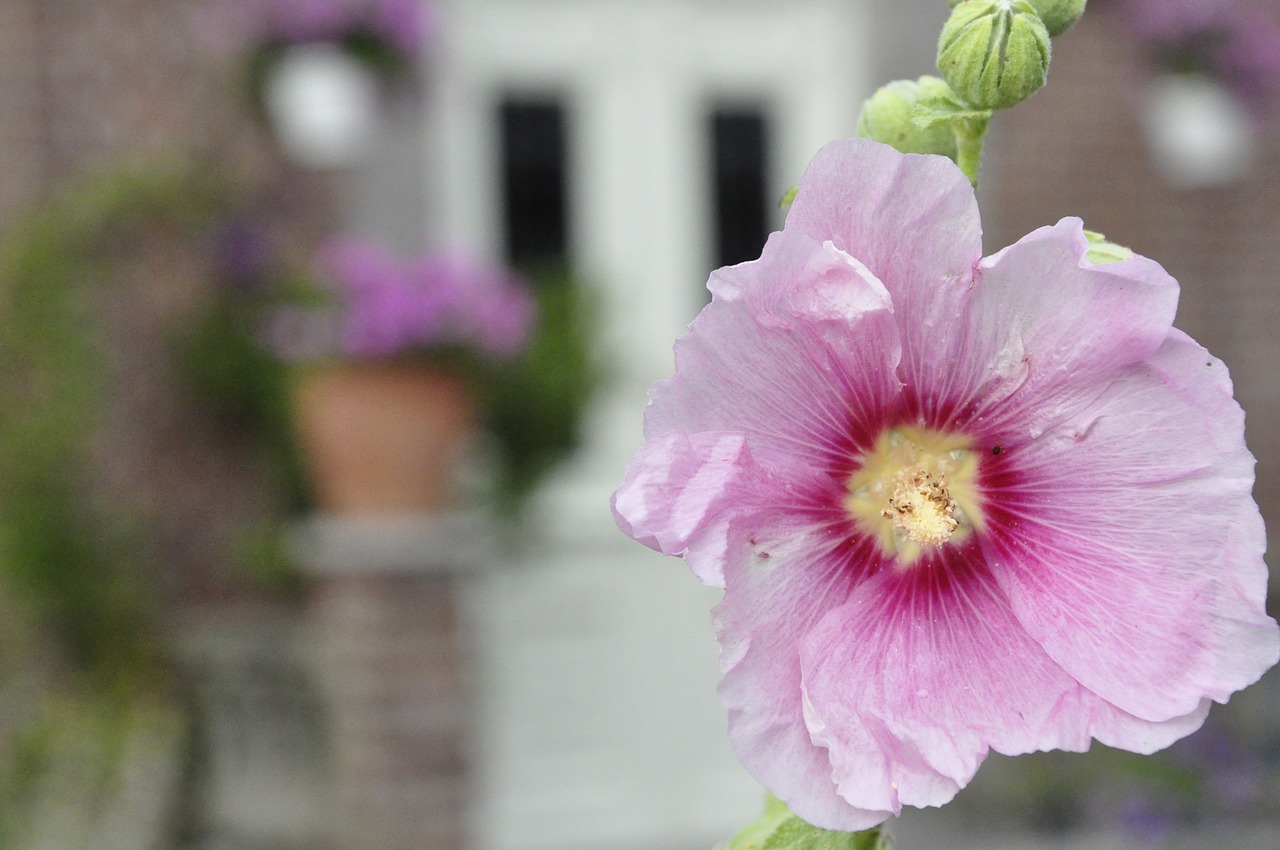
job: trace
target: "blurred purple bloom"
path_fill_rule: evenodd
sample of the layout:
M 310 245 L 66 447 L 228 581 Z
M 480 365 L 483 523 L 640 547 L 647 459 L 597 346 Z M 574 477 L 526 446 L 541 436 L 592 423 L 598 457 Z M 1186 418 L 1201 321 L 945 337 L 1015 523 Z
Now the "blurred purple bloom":
M 236 41 L 249 45 L 278 43 L 295 44 L 321 42 L 340 42 L 355 32 L 371 32 L 407 60 L 413 61 L 435 29 L 436 17 L 433 0 L 224 0 L 214 9 L 208 9 L 196 22 L 210 33 L 208 40 L 216 42 Z
M 535 315 L 534 305 L 523 282 L 508 269 L 484 263 L 458 253 L 444 253 L 423 259 L 417 272 L 427 284 L 430 291 L 448 294 L 452 299 L 453 332 L 472 341 L 482 349 L 494 355 L 505 356 L 516 353 L 526 343 Z
M 1121 807 L 1120 821 L 1125 833 L 1142 846 L 1158 846 L 1169 838 L 1181 823 L 1177 814 L 1166 805 L 1161 805 L 1147 794 L 1137 793 L 1125 800 Z
M 244 220 L 229 220 L 221 225 L 214 233 L 215 259 L 220 276 L 230 284 L 242 288 L 251 289 L 264 282 L 271 261 L 272 251 L 269 238 L 260 225 Z
M 352 24 L 352 10 L 350 4 L 334 0 L 273 0 L 266 11 L 270 18 L 270 33 L 284 41 L 301 43 L 334 39 Z
M 394 45 L 406 56 L 416 55 L 434 32 L 436 21 L 435 9 L 421 0 L 381 0 L 375 3 L 372 15 L 372 28 L 378 35 Z
M 1224 78 L 1233 89 L 1244 98 L 1253 102 L 1266 102 L 1273 107 L 1280 96 L 1280 19 L 1275 6 L 1268 10 L 1256 5 L 1242 10 L 1238 16 L 1238 25 L 1233 32 L 1229 48 L 1220 51 L 1219 61 Z
M 380 244 L 348 236 L 331 240 L 316 256 L 318 276 L 333 289 L 337 306 L 329 311 L 311 311 L 327 318 L 300 317 L 296 308 L 283 313 L 276 329 L 275 348 L 289 359 L 314 356 L 323 346 L 303 336 L 327 333 L 330 352 L 357 359 L 396 357 L 446 348 L 472 349 L 488 357 L 507 357 L 518 353 L 527 342 L 536 316 L 533 300 L 524 281 L 508 269 L 455 253 L 434 254 L 404 262 Z
M 1261 0 L 1122 0 L 1120 10 L 1132 31 L 1168 70 L 1208 74 L 1226 86 L 1240 98 L 1257 106 L 1271 106 L 1280 94 L 1280 16 L 1274 3 Z
M 1202 779 L 1207 800 L 1216 812 L 1237 814 L 1250 811 L 1265 797 L 1267 766 L 1259 754 L 1222 728 L 1222 724 L 1218 723 L 1188 738 L 1171 748 L 1169 754 L 1175 763 L 1193 768 Z
M 1238 5 L 1237 0 L 1122 0 L 1120 8 L 1135 32 L 1146 41 L 1159 42 L 1176 42 L 1215 28 L 1215 22 L 1224 17 L 1231 7 Z

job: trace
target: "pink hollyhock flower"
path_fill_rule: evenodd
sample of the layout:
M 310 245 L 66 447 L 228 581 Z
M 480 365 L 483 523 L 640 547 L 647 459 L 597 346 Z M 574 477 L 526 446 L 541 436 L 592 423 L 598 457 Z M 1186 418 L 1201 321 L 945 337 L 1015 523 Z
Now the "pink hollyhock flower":
M 830 829 L 862 830 L 909 806 L 943 805 L 972 778 L 985 754 L 1087 749 L 1091 740 L 1142 753 L 1159 749 L 1200 727 L 1210 704 L 1255 681 L 1280 655 L 1280 632 L 1265 612 L 1264 528 L 1251 494 L 1254 461 L 1243 442 L 1243 418 L 1224 365 L 1172 325 L 1179 287 L 1158 264 L 1141 256 L 1100 266 L 1090 262 L 1080 220 L 1067 218 L 983 259 L 975 195 L 960 170 L 943 157 L 903 155 L 873 142 L 849 139 L 823 148 L 808 169 L 782 232 L 772 235 L 760 259 L 712 273 L 712 300 L 676 345 L 676 375 L 651 389 L 644 443 L 613 500 L 620 528 L 658 551 L 683 556 L 699 579 L 726 589 L 715 615 L 731 741 L 748 770 L 808 822 Z

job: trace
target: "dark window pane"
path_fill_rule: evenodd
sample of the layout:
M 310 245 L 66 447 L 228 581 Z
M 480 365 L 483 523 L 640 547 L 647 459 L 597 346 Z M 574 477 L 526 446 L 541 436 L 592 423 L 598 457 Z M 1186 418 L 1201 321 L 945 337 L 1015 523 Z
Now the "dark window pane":
M 532 101 L 508 99 L 501 104 L 502 178 L 506 254 L 510 262 L 519 265 L 546 262 L 561 262 L 567 259 L 566 149 L 564 108 L 556 101 Z
M 717 265 L 730 265 L 758 257 L 768 234 L 768 200 L 766 196 L 766 178 L 768 167 L 767 130 L 765 118 L 758 110 L 718 110 L 712 114 L 711 126 L 714 179 L 713 187 L 715 239 Z

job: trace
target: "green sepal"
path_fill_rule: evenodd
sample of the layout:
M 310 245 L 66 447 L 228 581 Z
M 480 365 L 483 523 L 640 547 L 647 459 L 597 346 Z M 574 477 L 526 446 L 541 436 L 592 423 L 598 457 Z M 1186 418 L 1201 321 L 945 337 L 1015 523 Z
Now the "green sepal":
M 950 127 L 954 134 L 956 142 L 954 161 L 976 189 L 978 183 L 981 158 L 992 110 L 969 106 L 952 93 L 918 100 L 911 114 L 911 121 L 925 127 L 933 127 L 941 124 Z
M 767 794 L 763 813 L 760 818 L 739 831 L 722 850 L 763 850 L 769 838 L 785 820 L 794 817 L 785 804 L 771 794 Z
M 821 829 L 812 825 L 790 812 L 786 805 L 771 794 L 766 799 L 764 812 L 760 818 L 737 833 L 722 850 L 890 850 L 891 842 L 879 827 L 857 832 L 844 832 Z
M 779 208 L 786 209 L 792 205 L 798 192 L 798 186 L 793 186 L 784 193 L 779 202 Z
M 922 128 L 931 128 L 940 123 L 955 123 L 974 120 L 989 120 L 993 114 L 993 110 L 977 108 L 964 103 L 954 96 L 946 95 L 935 97 L 923 98 L 914 105 L 910 116 L 912 123 Z
M 1105 235 L 1093 231 L 1085 230 L 1084 233 L 1089 242 L 1089 248 L 1085 255 L 1088 260 L 1097 265 L 1126 260 L 1131 258 L 1134 252 L 1129 248 L 1106 240 Z
M 780 824 L 769 837 L 763 846 L 763 850 L 889 850 L 891 843 L 879 827 L 852 833 L 823 830 L 813 826 L 796 817 L 792 816 Z

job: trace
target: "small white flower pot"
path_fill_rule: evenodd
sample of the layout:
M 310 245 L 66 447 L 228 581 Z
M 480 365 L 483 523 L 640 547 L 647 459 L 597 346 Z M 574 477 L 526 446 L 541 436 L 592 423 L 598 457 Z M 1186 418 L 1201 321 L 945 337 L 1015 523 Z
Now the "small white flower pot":
M 265 107 L 281 146 L 290 157 L 305 166 L 318 169 L 340 169 L 356 164 L 369 148 L 379 119 L 379 91 L 377 78 L 370 70 L 333 44 L 309 44 L 289 48 L 272 69 L 264 87 Z
M 1241 180 L 1252 165 L 1256 144 L 1254 125 L 1245 107 L 1223 86 L 1206 76 L 1193 74 L 1167 74 L 1152 80 L 1142 115 L 1144 133 L 1155 164 L 1169 182 L 1179 188 L 1199 188 L 1228 185 Z

